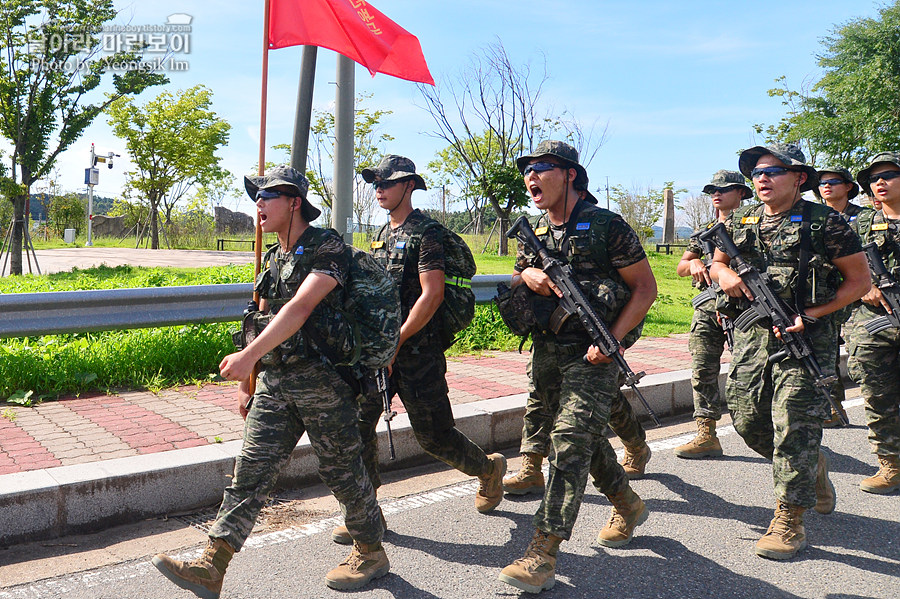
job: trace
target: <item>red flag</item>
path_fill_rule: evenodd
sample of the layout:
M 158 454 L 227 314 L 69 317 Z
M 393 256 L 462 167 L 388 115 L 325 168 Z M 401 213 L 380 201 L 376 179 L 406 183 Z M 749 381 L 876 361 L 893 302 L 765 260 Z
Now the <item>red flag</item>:
M 362 0 L 269 0 L 271 9 L 268 34 L 269 48 L 274 49 L 297 45 L 307 45 L 324 47 L 335 51 L 365 66 L 373 77 L 377 72 L 412 81 L 434 84 L 417 38 L 389 19 L 367 2 Z

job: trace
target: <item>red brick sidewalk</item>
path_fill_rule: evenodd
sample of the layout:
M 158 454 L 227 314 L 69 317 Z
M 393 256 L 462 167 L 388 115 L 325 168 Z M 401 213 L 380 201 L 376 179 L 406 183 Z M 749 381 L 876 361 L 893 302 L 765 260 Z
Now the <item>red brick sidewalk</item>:
M 112 395 L 95 394 L 61 399 L 28 408 L 16 406 L 4 408 L 0 420 L 0 475 L 178 449 L 240 439 L 243 427 L 234 396 L 234 383 L 212 384 L 201 387 L 185 386 L 154 393 L 143 391 L 127 391 Z M 489 352 L 482 355 L 448 359 L 448 379 L 451 403 L 462 404 L 527 392 L 526 366 L 530 354 L 510 352 Z M 652 374 L 690 368 L 690 356 L 687 345 L 687 334 L 641 340 L 625 354 L 632 369 Z M 395 398 L 396 409 L 403 411 L 400 402 Z

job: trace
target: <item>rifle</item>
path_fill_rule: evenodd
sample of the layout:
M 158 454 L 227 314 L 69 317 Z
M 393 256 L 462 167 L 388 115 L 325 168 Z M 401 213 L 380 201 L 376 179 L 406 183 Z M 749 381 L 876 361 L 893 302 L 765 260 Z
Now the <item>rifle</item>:
M 693 308 L 696 309 L 709 301 L 715 301 L 717 295 L 720 290 L 720 286 L 716 282 L 712 282 L 708 287 L 697 295 L 691 300 Z M 729 351 L 733 353 L 734 347 L 734 336 L 733 338 L 734 324 L 730 318 L 720 313 L 716 313 L 720 324 L 725 334 Z M 705 267 L 709 269 L 711 259 L 714 253 L 715 245 L 712 241 L 707 239 L 700 242 L 703 249 L 703 255 L 708 257 L 710 260 L 703 260 Z
M 882 292 L 883 298 L 890 308 L 887 315 L 878 317 L 869 321 L 865 325 L 866 330 L 873 335 L 892 327 L 900 328 L 900 287 L 887 270 L 876 243 L 872 242 L 863 246 L 872 272 L 876 278 L 875 286 Z
M 397 413 L 391 409 L 392 394 L 389 390 L 387 368 L 381 368 L 376 371 L 375 378 L 378 391 L 383 401 L 383 419 L 386 425 L 388 435 L 390 459 L 395 460 L 395 450 L 392 438 L 392 434 L 390 422 Z
M 836 380 L 836 376 L 825 376 L 813 352 L 812 347 L 806 334 L 789 332 L 785 330 L 795 324 L 792 316 L 795 312 L 773 291 L 771 279 L 766 273 L 761 273 L 743 259 L 738 249 L 727 232 L 723 223 L 719 223 L 700 235 L 700 240 L 710 240 L 731 259 L 731 267 L 749 289 L 753 297 L 750 307 L 735 318 L 733 324 L 738 330 L 745 332 L 762 318 L 769 318 L 780 333 L 784 348 L 768 358 L 769 363 L 778 362 L 788 358 L 796 358 L 814 378 L 814 386 L 818 394 L 829 401 L 845 426 L 849 424 L 841 407 L 831 395 L 830 390 Z
M 513 225 L 507 233 L 508 238 L 517 238 L 540 257 L 544 271 L 562 293 L 559 303 L 561 308 L 568 314 L 576 314 L 591 338 L 591 343 L 599 349 L 605 356 L 610 357 L 625 377 L 625 382 L 634 392 L 658 428 L 661 424 L 658 418 L 636 386 L 645 372 L 634 373 L 619 351 L 620 345 L 617 339 L 612 335 L 607 326 L 596 314 L 573 275 L 571 268 L 567 263 L 551 256 L 546 248 L 536 236 L 528 220 L 523 215 Z M 587 355 L 582 358 L 587 364 Z

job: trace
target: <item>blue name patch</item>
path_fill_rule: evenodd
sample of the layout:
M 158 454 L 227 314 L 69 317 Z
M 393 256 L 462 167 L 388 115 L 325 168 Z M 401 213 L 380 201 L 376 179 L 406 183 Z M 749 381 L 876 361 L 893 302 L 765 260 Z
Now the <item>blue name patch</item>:
M 802 222 L 802 215 L 794 215 L 790 216 L 790 221 L 793 222 Z
M 405 248 L 407 242 L 405 241 L 398 241 L 395 247 L 398 249 L 402 249 Z
M 576 224 L 576 230 L 588 230 L 590 227 L 590 223 L 588 222 L 581 222 Z
M 301 244 L 301 246 L 299 246 L 295 252 L 296 255 L 303 255 L 304 253 L 304 248 Z

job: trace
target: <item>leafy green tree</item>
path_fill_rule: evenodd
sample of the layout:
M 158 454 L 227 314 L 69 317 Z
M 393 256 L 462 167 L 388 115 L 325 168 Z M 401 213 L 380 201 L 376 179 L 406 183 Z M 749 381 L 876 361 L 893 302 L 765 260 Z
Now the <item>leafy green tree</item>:
M 429 166 L 438 171 L 441 184 L 453 180 L 458 186 L 477 220 L 486 206 L 490 206 L 500 222 L 500 255 L 508 254 L 508 241 L 505 234 L 509 227 L 511 211 L 527 205 L 529 198 L 514 160 L 531 149 L 542 140 L 553 138 L 569 141 L 580 151 L 581 164 L 588 165 L 605 138 L 605 129 L 599 139 L 592 139 L 593 128 L 586 136 L 579 122 L 567 118 L 567 113 L 547 108 L 544 114 L 539 109 L 543 85 L 549 78 L 545 62 L 541 73 L 533 74 L 529 64 L 518 66 L 512 63 L 501 42 L 497 41 L 473 56 L 470 65 L 460 73 L 455 82 L 443 81 L 438 86 L 418 85 L 426 106 L 436 125 L 433 135 L 449 143 Z M 445 89 L 453 105 L 447 106 L 442 95 Z
M 171 219 L 172 211 L 177 203 L 190 189 L 222 178 L 224 171 L 219 165 L 221 158 L 214 153 L 229 140 L 230 125 L 211 110 L 212 92 L 202 84 L 174 94 L 165 91 L 142 107 L 135 105 L 131 98 L 120 98 L 108 107 L 109 121 L 118 137 L 124 138 L 136 169 L 127 173 L 127 189 L 147 203 L 149 210 L 151 249 L 159 249 L 159 208 L 163 206 L 167 224 Z
M 49 173 L 59 154 L 68 148 L 106 107 L 117 98 L 140 93 L 147 87 L 167 82 L 162 74 L 138 69 L 114 72 L 112 78 L 113 92 L 103 101 L 90 103 L 87 96 L 99 86 L 114 64 L 141 61 L 141 49 L 131 49 L 113 54 L 101 55 L 100 34 L 104 25 L 117 15 L 113 0 L 4 0 L 0 5 L 0 34 L 4 49 L 0 57 L 0 132 L 12 145 L 11 162 L 13 169 L 2 190 L 13 202 L 15 226 L 12 234 L 11 273 L 21 274 L 24 231 L 27 226 L 27 206 L 32 184 Z
M 636 186 L 628 189 L 620 185 L 613 186 L 610 190 L 611 199 L 618 205 L 618 212 L 623 218 L 636 232 L 642 244 L 654 234 L 652 228 L 662 216 L 665 204 L 664 190 L 672 189 L 676 199 L 681 193 L 687 193 L 686 189 L 674 189 L 674 182 L 666 182 L 662 188 L 658 189 L 650 186 L 643 188 Z
M 48 216 L 50 223 L 51 230 L 58 236 L 62 237 L 65 229 L 70 228 L 80 228 L 84 225 L 86 218 L 86 207 L 85 202 L 74 193 L 70 193 L 63 195 L 57 195 L 51 199 L 48 211 Z
M 835 163 L 854 171 L 863 168 L 871 156 L 878 152 L 900 147 L 900 17 L 900 0 L 879 9 L 877 18 L 861 18 L 834 27 L 829 35 L 822 39 L 823 50 L 817 62 L 825 74 L 807 90 L 791 91 L 783 77 L 778 79 L 779 86 L 768 93 L 774 97 L 781 97 L 787 113 L 777 125 L 755 125 L 757 132 L 766 134 L 767 140 L 797 142 L 803 147 L 812 163 L 820 165 Z

